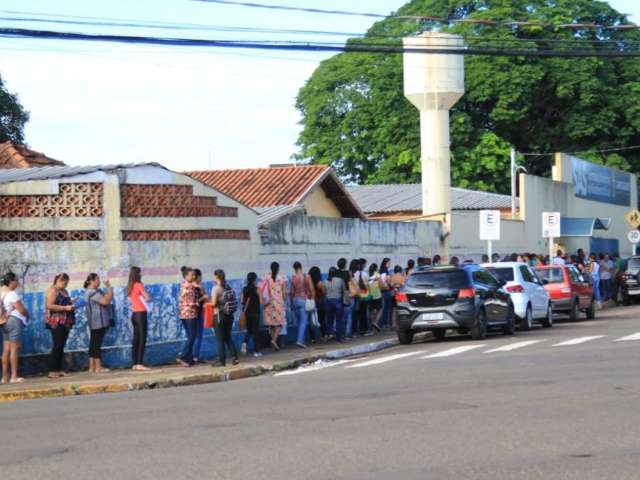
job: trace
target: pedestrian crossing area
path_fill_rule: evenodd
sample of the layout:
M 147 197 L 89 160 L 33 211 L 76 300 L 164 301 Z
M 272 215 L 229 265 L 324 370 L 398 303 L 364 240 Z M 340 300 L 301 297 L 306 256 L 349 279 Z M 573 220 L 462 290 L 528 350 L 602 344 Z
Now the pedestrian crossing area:
M 413 350 L 368 358 L 350 359 L 334 361 L 319 360 L 312 364 L 302 366 L 294 370 L 277 373 L 276 376 L 288 376 L 319 371 L 325 369 L 341 367 L 345 369 L 363 369 L 369 367 L 374 367 L 408 359 L 433 360 L 455 357 L 474 352 L 484 355 L 498 355 L 521 350 L 536 346 L 556 350 L 566 349 L 592 343 L 605 342 L 610 342 L 614 343 L 640 341 L 640 332 L 618 337 L 612 337 L 608 335 L 597 335 L 568 338 L 556 343 L 552 343 L 546 339 L 540 339 L 511 342 L 499 345 L 493 346 L 488 343 L 473 343 L 446 348 L 445 344 L 441 343 L 433 344 L 425 344 L 425 348 L 418 350 Z M 430 352 L 438 347 L 442 350 Z

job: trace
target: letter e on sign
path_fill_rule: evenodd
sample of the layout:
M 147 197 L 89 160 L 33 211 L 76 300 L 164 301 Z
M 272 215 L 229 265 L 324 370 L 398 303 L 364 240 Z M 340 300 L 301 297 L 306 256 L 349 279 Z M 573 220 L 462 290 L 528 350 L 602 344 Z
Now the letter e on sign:
M 542 228 L 543 238 L 559 238 L 561 235 L 561 230 L 560 226 L 561 222 L 561 216 L 560 212 L 543 212 L 542 224 Z
M 500 228 L 501 212 L 498 210 L 482 210 L 480 213 L 480 240 L 500 240 Z

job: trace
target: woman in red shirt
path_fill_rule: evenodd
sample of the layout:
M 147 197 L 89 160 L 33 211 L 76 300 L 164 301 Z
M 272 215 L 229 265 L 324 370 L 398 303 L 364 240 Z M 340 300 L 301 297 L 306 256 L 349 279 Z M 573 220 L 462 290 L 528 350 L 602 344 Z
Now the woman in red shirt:
M 132 370 L 139 371 L 146 371 L 151 370 L 144 366 L 143 362 L 147 336 L 148 307 L 147 303 L 150 299 L 150 295 L 147 293 L 141 280 L 141 268 L 133 266 L 130 270 L 128 285 L 128 296 L 131 306 L 132 315 L 131 320 L 133 327 L 133 334 L 132 353 L 133 365 Z

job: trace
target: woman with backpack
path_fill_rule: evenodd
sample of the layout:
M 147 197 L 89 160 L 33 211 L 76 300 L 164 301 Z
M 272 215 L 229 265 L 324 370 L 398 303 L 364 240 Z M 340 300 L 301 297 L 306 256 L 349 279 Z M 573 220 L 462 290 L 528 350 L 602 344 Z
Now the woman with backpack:
M 390 258 L 384 258 L 380 266 L 379 272 L 380 276 L 380 286 L 382 293 L 382 310 L 381 321 L 380 323 L 383 328 L 390 328 L 391 326 L 392 303 L 393 295 L 390 282 L 391 275 L 390 266 Z
M 183 281 L 181 284 L 179 296 L 179 318 L 187 334 L 187 338 L 177 359 L 177 363 L 184 367 L 190 367 L 194 364 L 193 349 L 197 332 L 197 322 L 199 313 L 200 297 L 200 291 L 197 287 L 195 281 L 195 273 L 193 269 L 188 267 L 182 267 Z
M 341 276 L 337 268 L 331 267 L 329 271 L 328 279 L 326 283 L 326 302 L 327 308 L 326 323 L 329 330 L 335 327 L 336 339 L 339 343 L 343 342 L 345 334 L 345 329 L 343 312 L 345 296 L 347 293 L 344 281 Z
M 97 374 L 110 372 L 108 368 L 103 368 L 101 360 L 101 348 L 103 340 L 108 330 L 113 325 L 113 319 L 111 303 L 113 299 L 113 290 L 108 279 L 105 282 L 106 289 L 100 289 L 100 279 L 97 273 L 91 273 L 84 282 L 87 318 L 90 331 L 89 362 L 89 373 Z
M 194 344 L 193 349 L 193 364 L 204 363 L 200 358 L 204 329 L 204 305 L 208 300 L 205 290 L 202 284 L 202 273 L 200 269 L 194 269 L 195 280 L 194 281 L 195 287 L 197 291 L 197 295 L 199 299 L 198 304 L 198 315 L 196 321 L 196 327 Z
M 50 330 L 52 338 L 52 348 L 49 358 L 49 378 L 59 378 L 69 376 L 63 370 L 64 350 L 70 331 L 75 323 L 75 308 L 72 300 L 67 290 L 69 281 L 69 277 L 66 273 L 62 273 L 55 276 L 53 283 L 46 291 L 46 319 L 45 317 L 46 328 Z
M 358 296 L 359 291 L 355 277 L 355 276 L 359 269 L 359 260 L 354 259 L 350 262 L 348 271 L 349 275 L 346 284 L 348 292 L 348 299 L 345 298 L 345 311 L 344 315 L 345 321 L 345 334 L 346 340 L 350 340 L 354 334 L 357 328 Z
M 382 281 L 377 264 L 374 263 L 369 266 L 369 293 L 370 291 L 369 314 L 370 324 L 374 331 L 379 332 L 382 330 L 380 324 L 382 313 L 383 303 L 382 284 L 381 286 Z
M 369 279 L 366 270 L 367 263 L 366 259 L 361 258 L 358 263 L 358 270 L 355 274 L 354 279 L 358 288 L 358 295 L 357 310 L 354 314 L 353 328 L 354 334 L 358 334 L 366 336 L 372 335 L 374 333 L 370 330 L 369 321 L 369 305 L 371 298 L 369 287 Z
M 2 305 L 2 322 L 0 325 L 0 333 L 2 333 L 3 342 L 2 363 L 2 376 L 0 383 L 20 383 L 25 382 L 23 378 L 18 376 L 19 368 L 19 353 L 21 345 L 22 333 L 28 322 L 29 314 L 22 301 L 21 297 L 16 291 L 19 285 L 17 277 L 14 273 L 10 272 L 4 275 L 0 292 L 0 298 Z
M 280 266 L 277 262 L 273 262 L 270 267 L 270 273 L 266 275 L 261 289 L 261 302 L 264 306 L 264 324 L 270 328 L 271 345 L 275 351 L 279 351 L 278 339 L 281 332 L 286 323 L 286 312 L 285 308 L 286 302 L 286 280 L 278 274 Z
M 219 362 L 222 367 L 226 366 L 226 361 L 225 344 L 229 349 L 230 353 L 233 357 L 233 366 L 239 363 L 238 353 L 232 338 L 232 330 L 234 319 L 234 314 L 237 309 L 237 302 L 235 293 L 226 281 L 226 275 L 224 270 L 219 269 L 214 271 L 214 280 L 216 284 L 212 290 L 211 295 L 211 302 L 216 312 L 215 332 L 217 343 Z
M 128 297 L 131 308 L 131 321 L 133 329 L 132 354 L 133 371 L 149 371 L 150 369 L 143 364 L 146 345 L 148 326 L 148 303 L 151 297 L 146 290 L 142 282 L 141 271 L 140 267 L 132 266 L 129 273 L 127 292 Z

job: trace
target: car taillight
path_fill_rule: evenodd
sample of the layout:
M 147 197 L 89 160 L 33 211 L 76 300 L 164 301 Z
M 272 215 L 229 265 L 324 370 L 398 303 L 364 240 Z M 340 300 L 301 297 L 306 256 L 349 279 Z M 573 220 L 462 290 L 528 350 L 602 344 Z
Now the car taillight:
M 572 289 L 568 287 L 565 287 L 561 289 L 561 293 L 571 293 L 572 291 Z
M 476 292 L 474 288 L 466 288 L 459 290 L 459 293 L 458 298 L 461 299 L 466 299 L 473 298 L 476 296 Z
M 407 294 L 403 292 L 400 292 L 396 294 L 395 298 L 397 303 L 408 303 L 408 299 Z
M 507 286 L 506 289 L 509 293 L 522 293 L 524 292 L 524 288 L 521 285 L 517 284 L 515 285 Z

